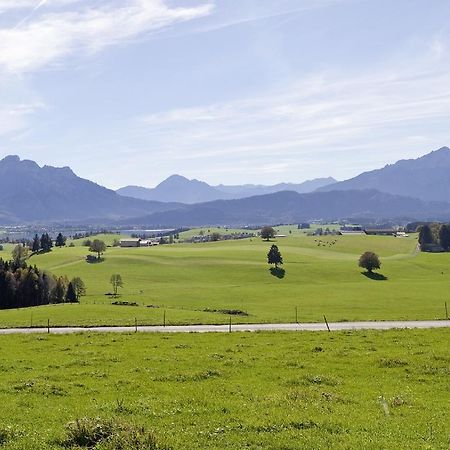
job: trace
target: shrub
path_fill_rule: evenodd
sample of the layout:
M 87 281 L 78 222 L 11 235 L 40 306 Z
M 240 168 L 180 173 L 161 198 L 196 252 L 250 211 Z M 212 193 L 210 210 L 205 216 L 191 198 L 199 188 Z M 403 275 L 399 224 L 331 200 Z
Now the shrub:
M 87 418 L 81 418 L 69 423 L 66 427 L 67 431 L 66 439 L 61 444 L 66 447 L 76 447 L 104 450 L 153 450 L 166 448 L 158 445 L 155 435 L 141 427 L 130 424 L 117 419 Z

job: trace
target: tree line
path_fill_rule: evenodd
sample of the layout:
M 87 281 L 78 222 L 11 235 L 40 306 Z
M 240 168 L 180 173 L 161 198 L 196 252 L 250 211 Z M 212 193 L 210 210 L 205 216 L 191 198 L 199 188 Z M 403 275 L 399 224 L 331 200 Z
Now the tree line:
M 425 224 L 421 225 L 418 229 L 419 233 L 419 243 L 422 251 L 438 250 L 441 251 L 450 251 L 450 224 L 434 223 L 429 224 Z
M 66 276 L 55 276 L 34 266 L 28 266 L 24 260 L 24 253 L 17 248 L 23 248 L 20 244 L 13 250 L 13 259 L 9 261 L 5 261 L 0 257 L 0 309 L 21 308 L 56 303 L 74 303 L 79 302 L 80 297 L 86 294 L 86 290 L 85 285 L 81 278 L 76 277 L 69 281 Z

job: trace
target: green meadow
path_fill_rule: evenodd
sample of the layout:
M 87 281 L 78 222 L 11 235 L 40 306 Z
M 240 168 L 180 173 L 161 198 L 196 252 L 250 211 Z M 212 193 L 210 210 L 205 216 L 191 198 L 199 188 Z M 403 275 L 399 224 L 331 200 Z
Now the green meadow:
M 93 420 L 94 424 L 117 423 L 152 434 L 155 446 L 113 446 L 101 441 L 95 449 L 243 449 L 448 449 L 450 444 L 449 366 L 448 329 L 323 333 L 301 333 L 161 334 L 104 334 L 0 336 L 0 401 L 3 406 L 0 421 L 0 447 L 5 450 L 41 450 L 76 448 L 68 433 L 67 424 L 77 420 Z M 78 439 L 93 437 L 91 432 L 82 430 Z
M 81 245 L 82 241 L 76 241 L 74 247 L 55 248 L 49 253 L 32 256 L 28 262 L 57 275 L 80 276 L 85 282 L 88 292 L 79 305 L 53 305 L 18 310 L 0 311 L 0 327 L 47 325 L 47 319 L 53 326 L 70 325 L 131 325 L 137 320 L 139 324 L 161 324 L 165 315 L 167 324 L 226 323 L 230 320 L 227 311 L 238 310 L 244 314 L 232 316 L 232 322 L 294 322 L 297 316 L 299 322 L 319 322 L 325 314 L 329 321 L 408 319 L 445 319 L 444 301 L 450 302 L 450 254 L 425 254 L 416 252 L 417 236 L 399 238 L 380 236 L 306 236 L 303 231 L 285 227 L 280 230 L 288 236 L 268 242 L 255 238 L 242 240 L 192 244 L 178 244 L 139 248 L 108 248 L 104 255 L 104 261 L 94 264 L 86 262 L 87 248 Z M 358 258 L 366 249 L 380 254 L 382 265 L 379 279 L 368 278 L 357 265 Z M 284 273 L 271 274 L 265 257 L 273 242 L 278 245 L 284 260 Z M 115 273 L 121 274 L 124 284 L 118 300 L 137 304 L 139 306 L 119 306 L 112 303 L 110 278 Z M 12 246 L 6 245 L 0 257 L 9 258 Z M 110 244 L 118 235 L 100 236 Z

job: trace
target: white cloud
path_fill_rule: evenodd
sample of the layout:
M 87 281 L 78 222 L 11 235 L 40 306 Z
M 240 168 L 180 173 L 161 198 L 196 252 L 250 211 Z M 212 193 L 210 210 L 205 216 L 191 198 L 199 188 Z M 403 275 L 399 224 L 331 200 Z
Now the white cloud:
M 77 51 L 96 52 L 110 45 L 114 45 L 150 32 L 157 31 L 176 23 L 192 20 L 210 14 L 213 8 L 212 3 L 203 3 L 195 7 L 170 8 L 161 0 L 130 0 L 123 2 L 121 7 L 108 5 L 89 7 L 88 1 L 71 9 L 54 10 L 50 8 L 63 0 L 34 3 L 25 0 L 17 2 L 21 8 L 30 7 L 37 11 L 39 5 L 43 6 L 35 17 L 31 18 L 32 9 L 15 27 L 0 28 L 0 67 L 8 72 L 21 73 L 42 69 L 46 66 L 60 62 L 63 58 Z M 13 2 L 4 1 L 0 3 L 0 10 L 14 7 Z
M 335 175 L 347 175 L 356 157 L 359 167 L 367 167 L 368 160 L 376 166 L 382 161 L 399 159 L 402 155 L 391 153 L 403 146 L 404 155 L 411 154 L 411 147 L 421 148 L 420 153 L 425 151 L 432 137 L 427 141 L 414 139 L 421 133 L 428 135 L 430 127 L 450 117 L 449 72 L 425 72 L 412 76 L 406 71 L 393 74 L 389 71 L 360 76 L 337 78 L 330 75 L 319 75 L 299 82 L 279 94 L 200 107 L 179 109 L 146 116 L 139 119 L 145 128 L 142 139 L 152 143 L 153 147 L 163 149 L 159 156 L 191 167 L 198 161 L 207 166 L 217 167 L 223 174 L 242 169 L 248 173 L 263 171 L 281 172 L 286 171 L 303 173 L 302 178 L 308 178 L 308 167 L 316 169 L 315 175 L 330 175 L 316 170 L 323 164 L 330 166 L 330 157 L 343 156 L 333 168 Z M 152 158 L 158 158 L 158 152 L 152 151 Z M 276 155 L 277 165 L 272 164 Z
M 27 122 L 26 120 L 28 116 L 37 111 L 44 108 L 44 105 L 40 103 L 32 103 L 28 104 L 20 104 L 8 105 L 0 106 L 0 136 L 19 131 L 25 127 Z

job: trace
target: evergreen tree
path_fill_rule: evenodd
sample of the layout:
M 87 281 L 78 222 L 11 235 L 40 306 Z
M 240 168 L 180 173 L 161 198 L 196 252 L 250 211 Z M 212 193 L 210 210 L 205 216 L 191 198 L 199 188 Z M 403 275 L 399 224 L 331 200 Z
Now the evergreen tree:
M 448 224 L 443 224 L 440 226 L 439 233 L 439 243 L 442 248 L 447 251 L 449 251 L 450 249 L 450 225 Z
M 66 297 L 67 287 L 65 280 L 63 277 L 59 277 L 56 279 L 56 283 L 54 287 L 51 292 L 51 303 L 64 303 L 65 297 Z
M 71 303 L 76 303 L 78 300 L 78 298 L 74 287 L 72 283 L 70 282 L 67 288 L 66 297 L 65 295 L 66 302 Z
M 56 248 L 57 247 L 61 247 L 66 245 L 66 237 L 61 234 L 63 233 L 59 233 L 57 236 L 55 243 Z
M 43 233 L 40 240 L 40 246 L 43 252 L 49 252 L 53 246 L 53 242 L 48 233 Z
M 275 244 L 273 244 L 270 249 L 267 256 L 268 260 L 268 264 L 274 264 L 276 269 L 278 266 L 283 264 L 283 260 L 280 252 L 278 248 Z
M 433 235 L 431 229 L 431 227 L 427 224 L 425 224 L 420 227 L 419 234 L 419 244 L 422 246 L 433 243 Z
M 39 251 L 41 247 L 41 242 L 38 235 L 36 234 L 35 234 L 32 245 L 32 252 L 35 253 L 39 252 Z

